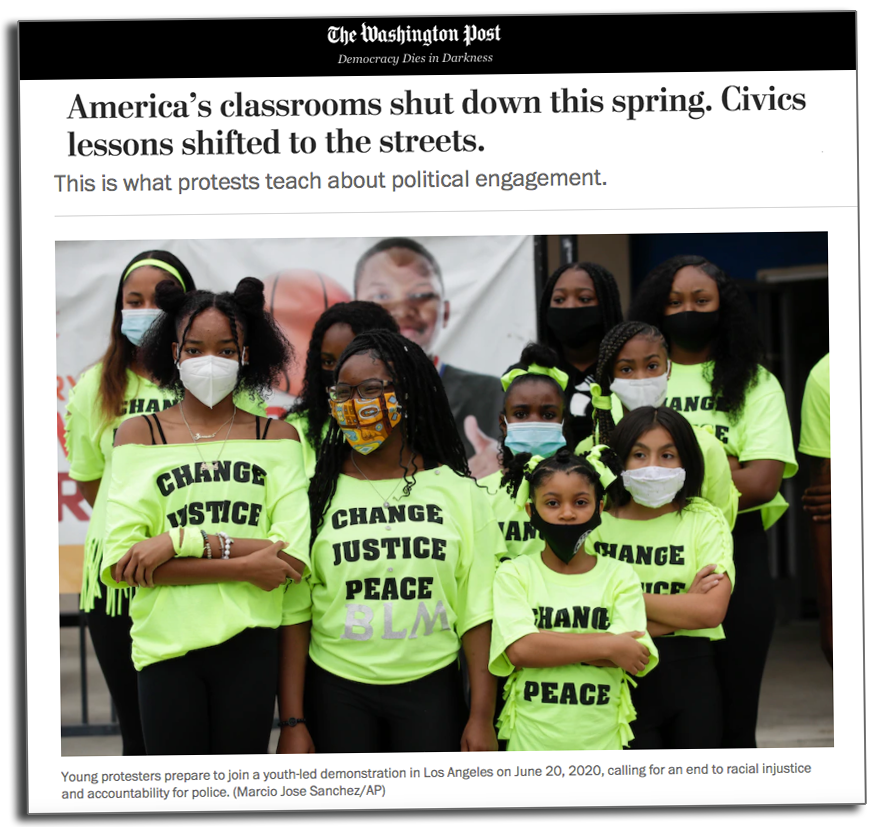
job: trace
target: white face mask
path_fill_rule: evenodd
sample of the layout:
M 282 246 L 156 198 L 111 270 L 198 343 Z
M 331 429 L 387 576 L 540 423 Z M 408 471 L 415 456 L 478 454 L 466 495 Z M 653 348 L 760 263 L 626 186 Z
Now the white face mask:
M 624 471 L 622 475 L 624 486 L 638 504 L 651 508 L 658 508 L 672 501 L 678 492 L 684 485 L 686 477 L 686 472 L 684 468 L 667 468 L 659 466 L 648 466 L 643 468 Z
M 611 381 L 611 391 L 619 398 L 625 409 L 632 410 L 646 406 L 660 407 L 664 402 L 667 396 L 668 368 L 662 376 L 630 380 L 631 379 L 617 378 Z
M 185 388 L 207 407 L 212 408 L 231 393 L 236 387 L 240 365 L 238 361 L 216 356 L 203 356 L 186 359 L 178 364 L 181 380 Z

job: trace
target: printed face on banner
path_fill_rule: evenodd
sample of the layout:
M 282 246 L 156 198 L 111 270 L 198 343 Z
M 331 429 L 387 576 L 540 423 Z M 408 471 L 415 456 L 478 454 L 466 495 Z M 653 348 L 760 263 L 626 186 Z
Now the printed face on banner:
M 378 303 L 390 311 L 399 325 L 401 334 L 420 345 L 428 355 L 433 355 L 440 330 L 447 326 L 450 309 L 449 302 L 444 299 L 441 278 L 425 258 L 410 250 L 402 248 L 394 248 L 376 254 L 367 260 L 358 277 L 356 287 L 357 299 Z

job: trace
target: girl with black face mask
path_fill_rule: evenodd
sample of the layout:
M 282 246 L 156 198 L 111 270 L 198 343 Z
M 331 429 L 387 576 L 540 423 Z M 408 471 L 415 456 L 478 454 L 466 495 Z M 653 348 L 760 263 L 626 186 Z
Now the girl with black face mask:
M 566 434 L 568 444 L 576 444 L 593 433 L 591 397 L 589 387 L 594 380 L 599 346 L 604 335 L 614 326 L 622 321 L 619 291 L 613 275 L 600 265 L 589 262 L 564 264 L 552 274 L 545 285 L 538 307 L 538 325 L 540 342 L 556 350 L 560 358 L 559 368 L 568 374 Z
M 676 256 L 657 267 L 644 279 L 630 309 L 629 318 L 657 326 L 668 338 L 672 367 L 664 405 L 680 413 L 694 425 L 711 427 L 729 455 L 734 486 L 741 492 L 733 535 L 738 584 L 723 625 L 727 639 L 714 648 L 724 694 L 724 747 L 756 747 L 755 733 L 762 676 L 775 622 L 774 584 L 768 565 L 768 545 L 765 532 L 789 507 L 779 492 L 782 479 L 796 474 L 797 467 L 785 398 L 778 380 L 761 365 L 762 348 L 749 303 L 734 281 L 717 266 L 700 256 Z
M 505 705 L 500 718 L 500 738 L 508 740 L 508 750 L 621 749 L 632 738 L 630 724 L 635 719 L 625 676 L 645 674 L 657 663 L 657 652 L 646 630 L 646 618 L 640 582 L 631 567 L 612 559 L 595 555 L 585 548 L 585 537 L 600 523 L 604 490 L 616 480 L 620 467 L 612 450 L 598 447 L 587 460 L 576 457 L 563 447 L 547 461 L 524 454 L 516 457 L 507 473 L 509 490 L 525 508 L 544 539 L 544 549 L 505 562 L 498 570 L 494 586 L 494 615 L 490 665 L 493 674 L 509 676 L 504 693 Z

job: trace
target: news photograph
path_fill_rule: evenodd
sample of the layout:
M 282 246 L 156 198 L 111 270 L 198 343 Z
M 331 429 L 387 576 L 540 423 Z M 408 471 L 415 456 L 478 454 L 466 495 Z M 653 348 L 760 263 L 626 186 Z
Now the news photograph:
M 759 807 L 836 806 L 865 803 L 862 337 L 858 205 L 857 14 L 833 9 L 810 12 L 367 15 L 174 19 L 35 19 L 18 24 L 21 194 L 21 399 L 31 400 L 22 419 L 21 609 L 23 811 L 31 814 L 344 813 L 608 808 Z M 710 45 L 693 59 L 658 47 L 679 19 Z M 124 45 L 159 36 L 177 62 L 130 62 Z M 795 50 L 778 35 L 785 25 L 820 48 Z M 181 48 L 195 34 L 217 45 L 205 56 Z

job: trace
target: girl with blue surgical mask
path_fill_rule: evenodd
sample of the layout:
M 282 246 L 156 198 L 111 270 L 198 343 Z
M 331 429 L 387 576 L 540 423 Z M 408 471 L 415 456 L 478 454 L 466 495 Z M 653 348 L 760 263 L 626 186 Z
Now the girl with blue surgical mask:
M 546 458 L 554 455 L 566 442 L 563 430 L 565 411 L 565 389 L 569 377 L 557 367 L 559 355 L 547 346 L 530 343 L 522 351 L 519 362 L 511 366 L 501 378 L 505 395 L 499 424 L 503 434 L 500 444 L 500 470 L 479 482 L 492 494 L 492 504 L 509 553 L 502 558 L 511 559 L 532 551 L 539 551 L 542 543 L 539 533 L 531 524 L 525 511 L 519 510 L 504 488 L 504 472 L 514 455 L 525 453 Z
M 131 416 L 158 412 L 172 404 L 172 399 L 159 389 L 141 362 L 139 346 L 153 322 L 161 313 L 155 303 L 155 286 L 166 280 L 176 283 L 187 293 L 195 288 L 193 278 L 185 265 L 174 254 L 161 250 L 148 250 L 137 255 L 123 267 L 117 287 L 108 347 L 101 360 L 83 373 L 70 396 L 67 408 L 65 441 L 70 468 L 69 474 L 92 509 L 85 545 L 80 606 L 88 615 L 88 626 L 96 654 L 117 712 L 124 755 L 139 755 L 145 752 L 140 720 L 136 674 L 131 658 L 129 601 L 125 593 L 104 590 L 99 581 L 99 567 L 103 551 L 105 516 L 108 486 L 101 484 L 104 478 L 110 479 L 114 434 L 122 422 Z

